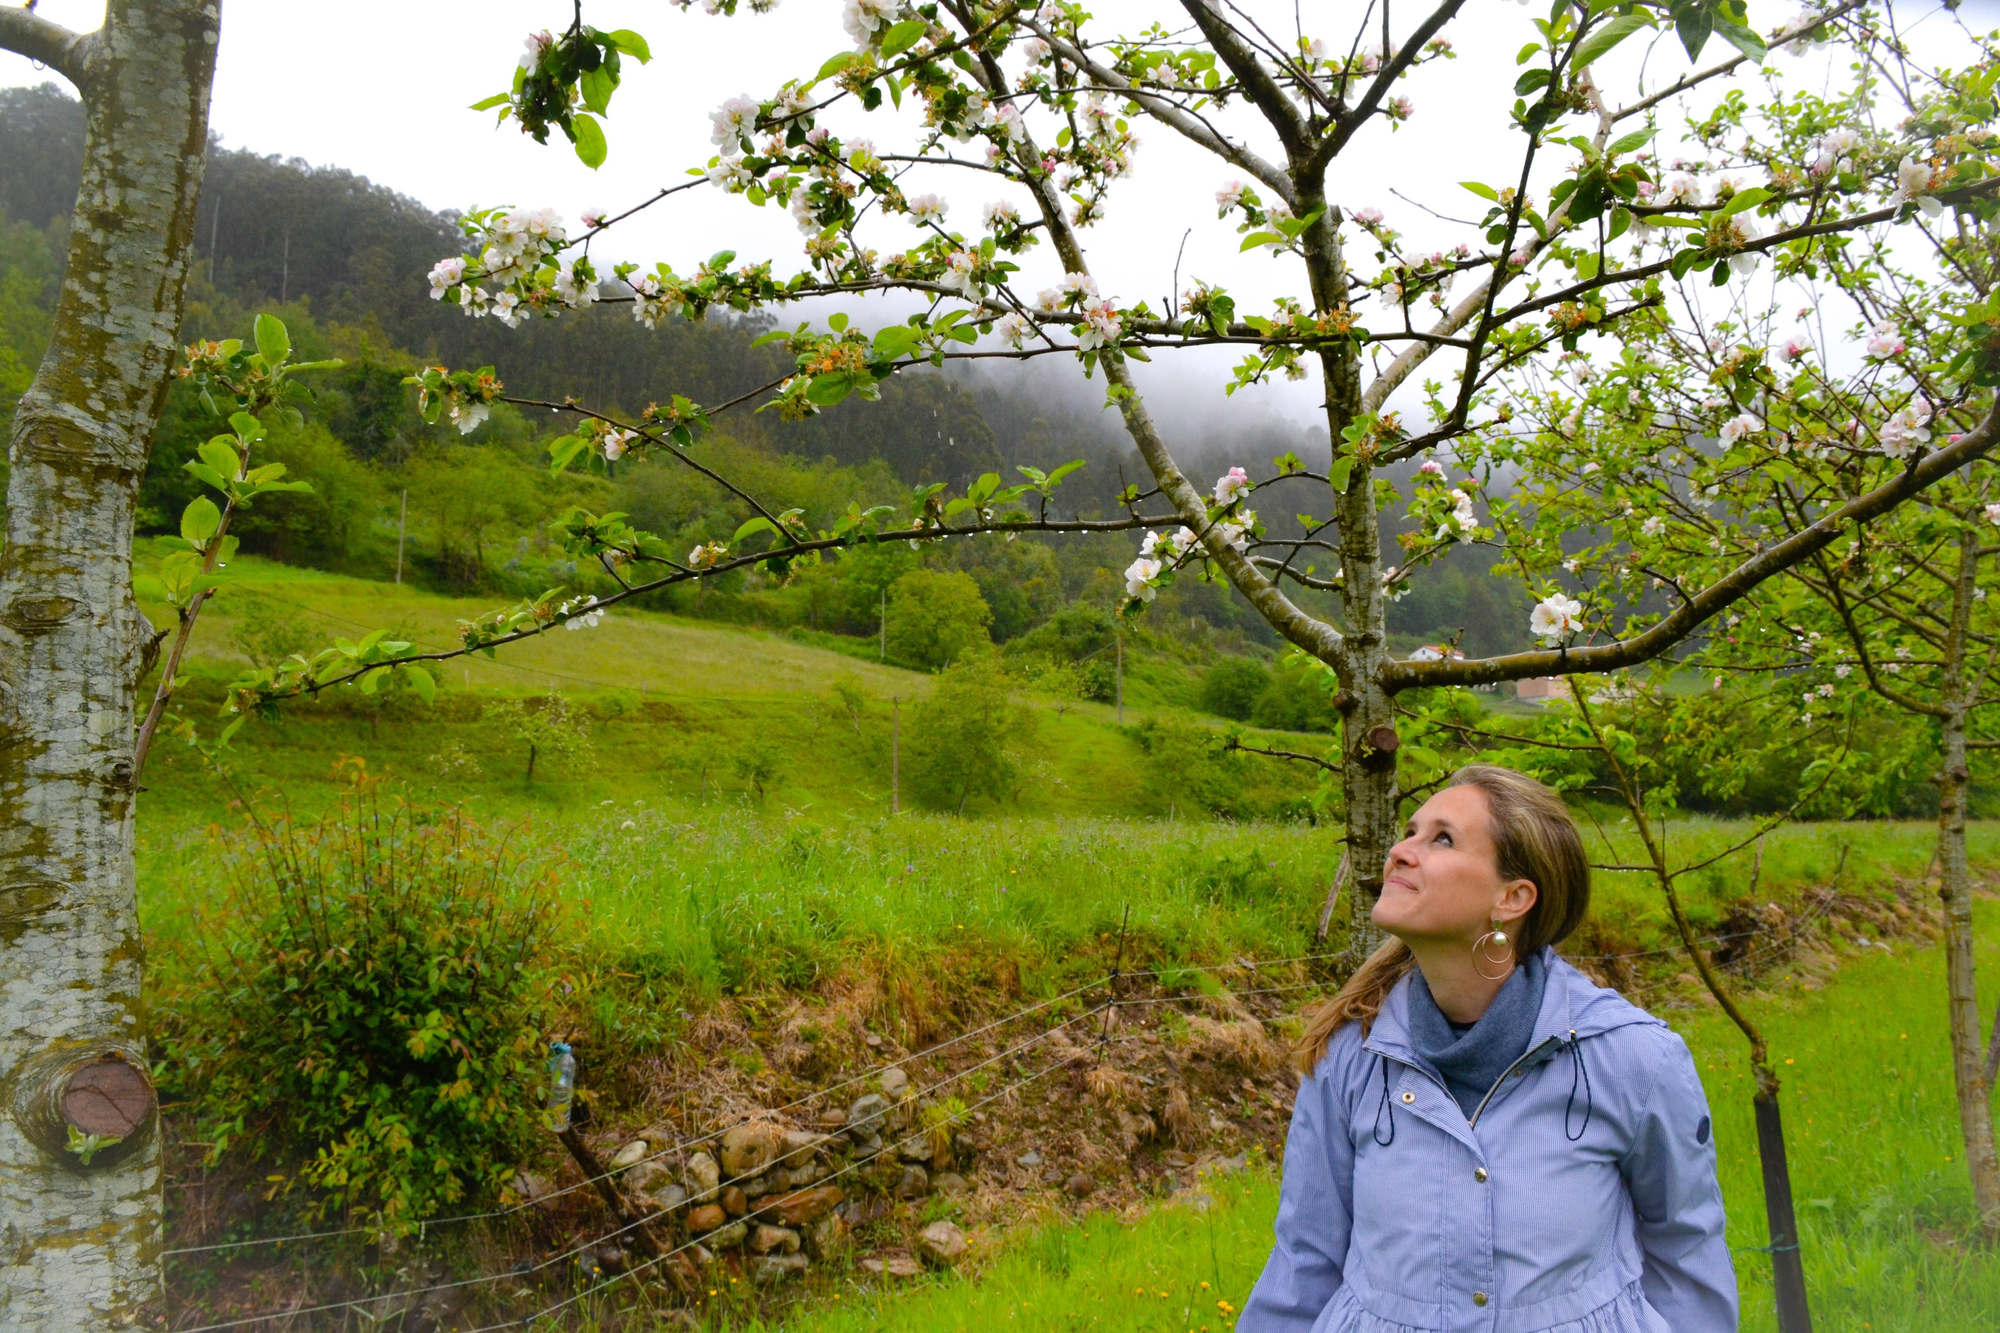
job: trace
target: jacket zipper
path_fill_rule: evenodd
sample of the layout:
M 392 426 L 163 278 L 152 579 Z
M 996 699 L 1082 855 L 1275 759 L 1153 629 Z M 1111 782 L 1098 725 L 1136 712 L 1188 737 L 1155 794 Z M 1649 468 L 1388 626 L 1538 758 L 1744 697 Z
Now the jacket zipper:
M 1526 1052 L 1504 1071 L 1481 1100 L 1469 1119 L 1469 1127 L 1476 1129 L 1477 1122 L 1484 1109 L 1506 1080 L 1527 1061 L 1552 1047 L 1561 1047 L 1562 1039 L 1556 1036 L 1551 1036 L 1542 1043 Z

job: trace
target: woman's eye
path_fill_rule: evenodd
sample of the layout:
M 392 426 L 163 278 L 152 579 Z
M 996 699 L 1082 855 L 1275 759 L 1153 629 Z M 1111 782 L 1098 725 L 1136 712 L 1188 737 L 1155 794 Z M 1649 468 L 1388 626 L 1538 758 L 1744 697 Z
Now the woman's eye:
M 1434 836 L 1434 842 L 1448 846 L 1452 845 L 1452 840 L 1449 833 L 1441 832 Z

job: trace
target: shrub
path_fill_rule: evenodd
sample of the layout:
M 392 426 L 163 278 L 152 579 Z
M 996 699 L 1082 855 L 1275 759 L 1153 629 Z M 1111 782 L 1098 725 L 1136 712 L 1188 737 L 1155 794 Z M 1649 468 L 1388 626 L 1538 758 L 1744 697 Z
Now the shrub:
M 220 910 L 204 919 L 197 937 L 206 965 L 166 1002 L 164 1080 L 172 1094 L 188 1100 L 212 1162 L 239 1155 L 275 1165 L 274 1188 L 308 1190 L 307 1213 L 351 1215 L 386 1230 L 406 1229 L 445 1206 L 495 1198 L 536 1139 L 550 970 L 544 956 L 556 923 L 552 880 L 458 810 L 435 812 L 380 798 L 366 782 L 318 824 L 258 821 L 222 845 Z
M 900 661 L 935 668 L 948 666 L 976 650 L 990 652 L 991 640 L 988 628 L 993 616 L 975 581 L 967 574 L 919 569 L 900 576 L 889 589 L 886 632 L 888 656 Z
M 1203 678 L 1200 696 L 1201 707 L 1211 714 L 1239 721 L 1249 721 L 1262 695 L 1272 686 L 1272 674 L 1260 663 L 1248 659 L 1232 658 L 1220 662 L 1209 670 Z
M 913 706 L 906 735 L 903 765 L 912 795 L 921 805 L 961 813 L 968 800 L 979 795 L 997 800 L 1013 795 L 1018 781 L 1017 767 L 1007 747 L 1010 735 L 1024 734 L 1032 725 L 1033 715 L 1012 705 L 1005 676 L 992 661 L 964 662 L 941 673 L 930 697 Z

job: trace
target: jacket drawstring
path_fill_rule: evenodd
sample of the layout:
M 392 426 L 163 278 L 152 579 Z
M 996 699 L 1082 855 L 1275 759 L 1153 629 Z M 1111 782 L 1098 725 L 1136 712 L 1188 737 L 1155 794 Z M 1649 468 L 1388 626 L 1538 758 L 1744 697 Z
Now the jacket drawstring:
M 1377 1146 L 1386 1147 L 1393 1144 L 1395 1136 L 1395 1123 L 1390 1105 L 1390 1096 L 1388 1062 L 1386 1056 L 1379 1056 L 1382 1078 L 1382 1092 L 1372 1133 Z M 1388 1118 L 1388 1133 L 1385 1139 L 1382 1133 L 1382 1125 L 1385 1114 Z
M 1594 1107 L 1594 1103 L 1587 1068 L 1576 1033 L 1572 1029 L 1569 1046 L 1573 1068 L 1573 1083 L 1565 1109 L 1565 1134 L 1570 1142 L 1579 1141 L 1587 1130 Z M 1579 1083 L 1583 1089 L 1585 1098 L 1585 1112 L 1582 1124 L 1574 1133 L 1568 1132 L 1576 1094 Z

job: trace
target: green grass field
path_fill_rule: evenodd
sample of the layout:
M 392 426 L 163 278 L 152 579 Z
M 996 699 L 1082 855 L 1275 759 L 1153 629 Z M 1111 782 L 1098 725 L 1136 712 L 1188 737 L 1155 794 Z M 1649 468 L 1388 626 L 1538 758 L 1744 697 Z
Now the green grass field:
M 1757 1006 L 1786 1079 L 1785 1114 L 1816 1326 L 1876 1333 L 1991 1333 L 2000 1308 L 2000 1255 L 1973 1249 L 1965 1239 L 1972 1220 L 1948 1072 L 1941 959 L 1936 949 L 1906 950 L 1889 957 L 1871 949 L 1848 962 L 1837 981 L 1818 992 L 1764 1000 Z M 706 1327 L 795 1333 L 988 1333 L 995 1328 L 1161 1333 L 1229 1328 L 1268 1253 L 1278 1190 L 1270 1170 L 1211 1178 L 1205 1210 L 1171 1202 L 1130 1225 L 1102 1215 L 1033 1229 L 1010 1240 L 991 1264 L 973 1277 L 929 1277 L 897 1292 L 854 1284 L 779 1325 L 765 1325 L 719 1295 Z M 1715 1013 L 1673 1015 L 1695 1052 L 1710 1094 L 1747 1331 L 1775 1329 L 1767 1260 L 1753 1248 L 1767 1239 L 1741 1038 Z M 1982 970 L 2000 969 L 2000 903 L 1979 903 Z

